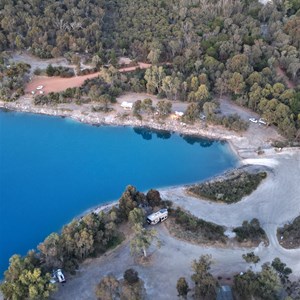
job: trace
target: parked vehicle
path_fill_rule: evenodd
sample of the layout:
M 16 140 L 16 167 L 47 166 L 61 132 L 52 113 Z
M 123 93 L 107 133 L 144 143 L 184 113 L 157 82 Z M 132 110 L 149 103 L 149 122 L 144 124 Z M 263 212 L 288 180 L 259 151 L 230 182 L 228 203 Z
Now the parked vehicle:
M 67 282 L 66 281 L 65 277 L 61 269 L 56 269 L 58 270 L 54 271 L 52 277 L 50 281 L 52 283 L 56 283 L 57 281 L 61 283 Z
M 251 117 L 250 119 L 249 117 L 249 121 L 255 123 L 256 123 L 259 121 L 255 118 Z
M 260 124 L 267 125 L 267 121 L 261 118 L 258 120 L 259 125 Z
M 168 217 L 168 210 L 166 209 L 162 209 L 150 215 L 148 215 L 147 220 L 148 224 L 154 225 L 160 222 L 161 222 L 165 221 Z

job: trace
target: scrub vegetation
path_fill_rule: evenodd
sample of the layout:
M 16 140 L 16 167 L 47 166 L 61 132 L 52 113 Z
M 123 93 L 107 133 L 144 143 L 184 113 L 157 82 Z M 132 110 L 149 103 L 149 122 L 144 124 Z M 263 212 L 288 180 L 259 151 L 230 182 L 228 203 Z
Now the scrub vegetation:
M 175 209 L 169 209 L 169 220 L 166 225 L 170 233 L 176 237 L 196 244 L 225 244 L 229 242 L 228 238 L 225 234 L 225 227 L 196 217 L 190 213 L 185 211 L 178 207 Z M 258 245 L 261 241 L 268 242 L 267 237 L 258 220 L 253 218 L 250 222 L 244 221 L 241 226 L 234 228 L 233 231 L 236 235 L 236 241 L 245 245 Z
M 210 181 L 194 185 L 186 189 L 189 193 L 198 197 L 202 197 L 214 201 L 218 201 L 223 202 L 229 204 L 234 203 L 240 201 L 244 197 L 252 193 L 258 186 L 262 180 L 266 178 L 267 174 L 266 172 L 250 173 L 243 170 L 237 169 L 226 175 L 226 177 L 221 179 L 214 179 Z
M 280 228 L 278 228 L 277 235 L 280 242 L 282 246 L 289 249 L 298 248 L 299 248 L 300 244 L 300 216 L 296 217 L 291 223 L 287 224 Z
M 169 209 L 169 220 L 166 226 L 172 235 L 178 238 L 182 239 L 199 244 L 205 244 L 222 243 L 222 244 L 226 243 L 227 238 L 224 234 L 225 228 L 222 226 L 198 218 L 193 215 L 192 214 L 182 210 L 182 209 L 178 207 L 175 209 Z

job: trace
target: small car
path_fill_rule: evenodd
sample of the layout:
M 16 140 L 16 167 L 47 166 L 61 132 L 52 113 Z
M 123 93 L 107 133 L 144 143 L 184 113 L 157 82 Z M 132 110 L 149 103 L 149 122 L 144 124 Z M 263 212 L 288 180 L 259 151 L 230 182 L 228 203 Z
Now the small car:
M 253 123 L 257 123 L 259 121 L 255 118 L 249 118 L 249 121 Z
M 266 120 L 263 119 L 261 118 L 258 120 L 259 124 L 267 125 L 267 124 Z
M 61 269 L 57 269 L 57 272 L 56 270 L 55 275 L 59 282 L 62 283 L 66 282 L 64 274 L 63 274 Z

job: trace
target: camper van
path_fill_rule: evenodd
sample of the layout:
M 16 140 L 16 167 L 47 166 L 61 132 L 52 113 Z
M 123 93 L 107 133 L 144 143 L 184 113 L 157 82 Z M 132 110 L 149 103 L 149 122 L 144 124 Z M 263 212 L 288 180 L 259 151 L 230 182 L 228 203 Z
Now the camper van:
M 157 223 L 165 221 L 168 217 L 168 210 L 166 209 L 162 209 L 150 215 L 148 215 L 147 220 L 148 224 L 153 225 L 157 224 Z

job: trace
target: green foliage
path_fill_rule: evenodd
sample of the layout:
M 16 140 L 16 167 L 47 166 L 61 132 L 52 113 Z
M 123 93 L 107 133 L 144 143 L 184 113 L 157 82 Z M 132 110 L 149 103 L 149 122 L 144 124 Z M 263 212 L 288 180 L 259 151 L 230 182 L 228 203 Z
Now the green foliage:
M 157 190 L 151 189 L 147 192 L 146 197 L 147 201 L 149 205 L 153 208 L 158 206 L 162 206 L 162 200 L 160 194 Z
M 184 277 L 180 277 L 177 282 L 176 289 L 177 287 L 178 296 L 180 297 L 184 297 L 182 298 L 186 299 L 189 289 L 188 283 L 187 282 L 185 278 Z
M 210 123 L 217 125 L 222 125 L 230 130 L 233 130 L 239 132 L 247 130 L 248 126 L 249 126 L 248 122 L 247 122 L 243 120 L 236 114 L 231 115 L 227 116 L 219 116 L 214 113 L 212 114 L 210 110 L 207 118 Z M 207 110 L 207 105 L 206 108 Z
M 156 230 L 152 229 L 147 229 L 143 228 L 141 224 L 136 224 L 134 228 L 135 230 L 135 236 L 130 242 L 130 250 L 132 255 L 140 255 L 142 252 L 145 259 L 147 256 L 147 250 L 151 245 L 153 240 L 156 238 L 157 234 Z
M 135 208 L 129 212 L 128 219 L 130 223 L 134 226 L 135 225 L 143 225 L 145 222 L 145 214 L 143 210 L 144 209 L 139 208 Z
M 285 224 L 282 228 L 278 228 L 278 236 L 283 236 L 284 245 L 288 247 L 290 247 L 294 248 L 299 246 L 300 244 L 300 216 L 297 216 L 291 223 L 287 224 Z
M 232 231 L 236 233 L 237 239 L 240 243 L 241 242 L 247 241 L 256 242 L 262 239 L 266 239 L 267 238 L 265 232 L 260 226 L 259 220 L 255 218 L 250 221 L 251 222 L 245 221 L 243 221 L 242 226 L 234 228 Z
M 157 107 L 157 111 L 161 117 L 165 117 L 168 116 L 171 112 L 172 107 L 172 103 L 170 101 L 164 100 L 160 100 L 159 102 L 158 100 Z
M 209 271 L 211 267 L 212 259 L 210 255 L 202 255 L 197 262 L 197 260 L 194 260 L 192 264 L 192 268 L 194 272 L 191 278 L 194 281 L 195 285 L 195 298 L 198 299 L 214 299 L 216 296 L 216 292 L 217 282 L 216 280 Z
M 177 235 L 180 234 L 180 237 L 183 238 L 188 236 L 190 238 L 195 239 L 199 242 L 203 242 L 218 241 L 223 243 L 227 240 L 224 234 L 224 228 L 221 226 L 198 218 L 189 213 L 184 211 L 179 207 L 174 210 L 170 210 L 169 214 L 172 218 L 173 216 L 176 226 L 179 226 L 178 230 Z M 175 234 L 176 236 L 176 231 Z
M 252 193 L 258 186 L 265 177 L 266 179 L 267 172 L 251 173 L 241 170 L 236 170 L 226 175 L 226 178 L 218 179 L 194 185 L 188 188 L 187 191 L 195 195 L 206 198 L 210 200 L 224 202 L 229 204 L 234 203 L 240 201 L 243 197 Z
M 125 281 L 130 285 L 131 285 L 139 281 L 139 279 L 138 272 L 135 270 L 131 268 L 129 269 L 128 269 L 124 272 L 124 276 L 123 276 Z
M 262 267 L 262 271 L 258 273 L 254 273 L 253 271 L 249 270 L 245 273 L 239 274 L 234 277 L 234 288 L 237 293 L 241 297 L 246 300 L 255 298 L 262 299 L 270 300 L 279 299 L 279 292 L 282 287 L 280 283 L 279 278 L 274 269 L 268 264 L 264 264 Z
M 253 253 L 255 252 L 249 252 L 251 253 L 243 254 L 242 256 L 244 260 L 248 263 L 252 263 L 257 264 L 260 260 L 259 256 L 257 256 Z
M 103 277 L 99 283 L 96 288 L 96 293 L 97 299 L 102 300 L 113 300 L 119 297 L 120 295 L 119 288 L 120 290 L 120 284 L 118 280 L 112 275 L 108 275 L 104 277 Z
M 10 299 L 21 300 L 25 299 L 36 300 L 46 299 L 49 297 L 50 293 L 54 291 L 56 287 L 50 283 L 50 274 L 42 271 L 39 265 L 39 260 L 34 252 L 29 252 L 25 258 L 21 258 L 19 255 L 15 255 L 10 258 L 10 264 L 9 269 L 5 273 L 5 281 L 0 285 L 0 289 L 6 299 Z
M 283 283 L 284 283 L 288 280 L 288 276 L 292 273 L 292 270 L 288 267 L 286 267 L 286 264 L 282 262 L 281 262 L 280 258 L 276 257 L 272 262 L 271 266 L 276 270 L 282 282 Z
M 30 65 L 23 63 L 14 63 L 10 65 L 7 65 L 4 60 L 2 64 L 0 62 L 0 100 L 5 101 L 13 101 L 17 100 L 20 96 L 24 94 L 24 88 L 25 84 L 29 81 L 29 76 L 28 74 L 30 70 Z
M 60 67 L 53 67 L 50 63 L 46 69 L 46 72 L 47 76 L 51 77 L 54 76 L 59 76 L 65 78 L 67 78 L 75 76 L 74 70 L 71 68 L 59 66 Z

